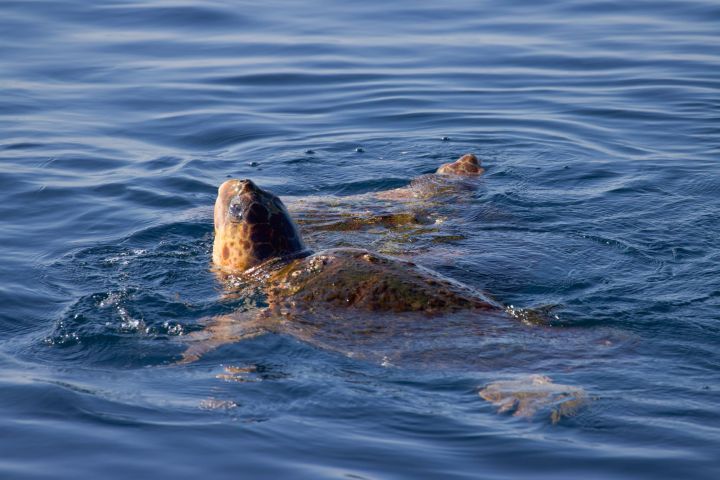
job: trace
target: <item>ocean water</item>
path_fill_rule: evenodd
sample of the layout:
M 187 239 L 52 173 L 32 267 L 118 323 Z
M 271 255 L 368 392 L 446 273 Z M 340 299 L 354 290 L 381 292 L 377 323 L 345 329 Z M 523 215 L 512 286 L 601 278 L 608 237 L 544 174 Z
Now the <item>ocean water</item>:
M 712 1 L 511 1 L 385 2 L 168 0 L 86 1 L 2 0 L 0 12 L 0 477 L 9 479 L 100 478 L 491 478 L 719 478 L 720 462 L 720 4 Z M 516 325 L 469 334 L 440 319 L 423 325 L 399 356 L 392 338 L 334 349 L 276 332 L 222 347 L 193 363 L 178 366 L 188 334 L 201 328 L 202 318 L 237 310 L 244 300 L 227 296 L 210 268 L 212 208 L 218 185 L 229 176 L 251 179 L 282 196 L 297 216 L 313 249 L 351 245 L 410 258 L 518 308 L 555 305 L 549 326 Z M 438 228 L 341 230 L 316 228 L 313 222 L 351 211 L 355 195 L 399 187 L 468 151 L 481 158 L 487 172 L 459 203 L 435 207 L 444 221 Z M 545 411 L 528 420 L 500 412 L 477 394 L 484 384 L 536 373 L 586 390 L 592 401 L 554 425 Z M 322 206 L 327 197 L 350 206 Z

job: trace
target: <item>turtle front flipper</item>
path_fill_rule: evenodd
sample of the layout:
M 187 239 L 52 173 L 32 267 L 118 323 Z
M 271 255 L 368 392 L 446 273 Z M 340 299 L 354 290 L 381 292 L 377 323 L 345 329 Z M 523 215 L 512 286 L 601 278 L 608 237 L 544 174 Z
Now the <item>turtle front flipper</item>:
M 206 326 L 202 330 L 196 331 L 182 337 L 183 343 L 187 343 L 187 347 L 177 364 L 187 364 L 198 360 L 205 354 L 224 345 L 255 337 L 268 332 L 262 325 L 263 311 L 239 311 L 231 314 L 208 317 L 199 321 Z

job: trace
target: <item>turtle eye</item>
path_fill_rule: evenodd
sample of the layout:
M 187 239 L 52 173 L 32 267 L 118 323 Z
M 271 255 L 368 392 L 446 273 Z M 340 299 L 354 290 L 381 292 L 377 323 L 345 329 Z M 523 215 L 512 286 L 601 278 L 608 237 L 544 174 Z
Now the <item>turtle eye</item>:
M 229 215 L 235 219 L 240 220 L 244 219 L 243 218 L 243 209 L 241 205 L 236 203 L 230 205 L 229 210 Z

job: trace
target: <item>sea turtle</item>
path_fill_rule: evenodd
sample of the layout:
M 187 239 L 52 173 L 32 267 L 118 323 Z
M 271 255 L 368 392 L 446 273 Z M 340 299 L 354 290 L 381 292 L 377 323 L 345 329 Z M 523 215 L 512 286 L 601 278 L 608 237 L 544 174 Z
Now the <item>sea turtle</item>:
M 220 185 L 214 211 L 214 241 L 212 259 L 218 273 L 241 287 L 244 296 L 251 297 L 258 291 L 263 299 L 259 307 L 246 309 L 206 320 L 204 329 L 191 334 L 182 362 L 191 362 L 218 346 L 269 331 L 288 333 L 317 345 L 333 347 L 350 338 L 356 346 L 359 341 L 396 338 L 415 328 L 443 329 L 444 324 L 432 322 L 458 312 L 480 319 L 485 326 L 516 321 L 502 305 L 482 292 L 408 260 L 384 255 L 361 248 L 336 248 L 315 252 L 308 249 L 282 201 L 250 180 L 230 179 Z M 484 173 L 476 155 L 468 154 L 441 166 L 435 174 L 422 176 L 407 187 L 376 194 L 377 198 L 397 200 L 427 199 L 464 186 L 467 179 Z M 530 415 L 543 398 L 535 394 L 531 409 L 522 382 L 509 385 L 517 391 L 518 415 Z M 549 380 L 541 386 L 531 380 L 527 386 L 534 392 L 553 385 Z M 513 397 L 505 388 L 502 405 L 511 405 L 507 397 Z M 575 401 L 579 396 L 571 393 L 566 401 Z M 494 402 L 497 396 L 489 395 L 482 397 Z

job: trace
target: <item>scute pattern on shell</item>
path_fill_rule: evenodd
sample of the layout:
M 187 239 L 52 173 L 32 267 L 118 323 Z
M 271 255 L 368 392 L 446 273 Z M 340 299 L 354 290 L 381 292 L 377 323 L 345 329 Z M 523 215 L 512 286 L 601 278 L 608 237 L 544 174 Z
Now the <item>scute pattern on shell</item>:
M 308 257 L 295 260 L 271 277 L 268 291 L 271 304 L 288 304 L 303 308 L 313 308 L 319 306 L 334 308 L 341 307 L 368 311 L 407 312 L 422 312 L 429 315 L 471 309 L 502 313 L 502 307 L 478 291 L 410 262 L 377 254 L 363 249 L 339 248 L 324 251 Z

